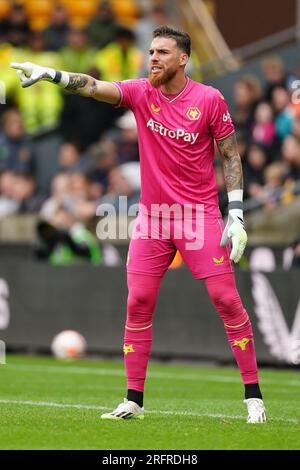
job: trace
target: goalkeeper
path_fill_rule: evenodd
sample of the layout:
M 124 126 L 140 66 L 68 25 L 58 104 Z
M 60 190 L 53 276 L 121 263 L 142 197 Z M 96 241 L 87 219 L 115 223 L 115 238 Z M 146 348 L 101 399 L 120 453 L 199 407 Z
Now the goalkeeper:
M 204 280 L 209 295 L 224 324 L 225 330 L 243 380 L 245 391 L 245 402 L 248 412 L 247 423 L 261 423 L 267 421 L 259 385 L 254 342 L 251 323 L 236 288 L 233 265 L 239 261 L 246 246 L 247 238 L 243 221 L 243 183 L 241 162 L 236 143 L 235 132 L 225 100 L 218 90 L 193 81 L 184 72 L 191 53 L 190 39 L 187 33 L 162 26 L 154 31 L 150 50 L 148 78 L 110 83 L 96 80 L 86 75 L 57 71 L 40 67 L 30 63 L 12 65 L 18 72 L 24 88 L 42 79 L 49 80 L 73 92 L 118 106 L 123 106 L 133 110 L 137 122 L 141 171 L 141 199 L 133 236 L 129 248 L 127 268 L 128 298 L 124 345 L 124 357 L 127 380 L 127 397 L 113 412 L 102 415 L 103 419 L 144 418 L 143 398 L 147 367 L 152 345 L 152 319 L 161 282 L 178 249 L 196 280 Z M 218 206 L 218 195 L 213 165 L 215 141 L 224 160 L 224 171 L 229 201 L 229 215 L 227 224 L 224 229 Z M 229 240 L 232 246 L 230 252 L 228 245 Z

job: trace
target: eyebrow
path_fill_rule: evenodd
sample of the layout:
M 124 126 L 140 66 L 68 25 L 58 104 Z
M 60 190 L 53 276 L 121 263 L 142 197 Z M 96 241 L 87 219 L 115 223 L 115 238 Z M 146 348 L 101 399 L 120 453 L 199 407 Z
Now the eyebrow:
M 160 49 L 156 49 L 158 53 L 159 52 L 171 52 L 169 51 L 171 50 L 162 48 Z M 149 48 L 149 53 L 155 52 L 153 51 L 155 50 L 151 48 L 150 50 Z

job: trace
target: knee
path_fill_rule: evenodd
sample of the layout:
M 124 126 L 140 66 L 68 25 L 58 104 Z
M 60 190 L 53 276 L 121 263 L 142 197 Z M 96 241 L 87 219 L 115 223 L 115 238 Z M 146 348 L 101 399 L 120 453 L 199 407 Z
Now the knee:
M 129 291 L 128 297 L 127 306 L 128 313 L 133 314 L 140 313 L 138 312 L 145 313 L 152 313 L 154 309 L 156 300 L 156 295 L 154 295 L 153 290 L 144 289 L 136 287 L 132 287 Z
M 220 310 L 228 312 L 229 311 L 235 311 L 239 309 L 243 309 L 242 304 L 240 297 L 238 293 L 230 292 L 221 292 L 216 295 L 215 293 L 212 297 L 212 300 L 217 309 Z
M 227 290 L 225 285 L 219 284 L 215 284 L 213 285 L 209 285 L 207 286 L 207 290 L 211 300 L 215 306 L 217 309 L 217 307 L 224 308 L 228 307 L 239 300 L 239 295 L 237 291 L 232 289 Z
M 249 318 L 247 312 L 244 308 L 242 302 L 238 293 L 236 290 L 225 291 L 221 289 L 219 290 L 214 290 L 210 295 L 211 299 L 225 326 L 227 332 L 233 331 L 234 335 L 239 334 L 241 328 L 241 332 L 244 332 L 245 328 L 249 325 L 251 326 Z
M 206 287 L 209 295 L 213 303 L 217 310 L 226 312 L 239 310 L 243 308 L 241 300 L 235 284 L 234 276 L 231 274 L 227 274 L 225 275 L 221 275 L 215 278 L 210 278 L 206 279 Z

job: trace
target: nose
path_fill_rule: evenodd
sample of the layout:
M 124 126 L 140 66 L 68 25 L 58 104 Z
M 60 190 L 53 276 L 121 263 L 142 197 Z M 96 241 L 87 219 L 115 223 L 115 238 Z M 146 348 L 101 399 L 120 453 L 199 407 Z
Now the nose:
M 158 60 L 158 54 L 155 50 L 151 56 L 151 61 L 153 62 Z

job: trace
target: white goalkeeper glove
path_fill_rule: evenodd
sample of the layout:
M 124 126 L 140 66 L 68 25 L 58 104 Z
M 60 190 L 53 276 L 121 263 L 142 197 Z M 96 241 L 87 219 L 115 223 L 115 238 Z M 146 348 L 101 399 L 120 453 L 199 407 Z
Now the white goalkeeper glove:
M 230 255 L 230 259 L 236 263 L 239 262 L 244 252 L 245 248 L 247 244 L 247 234 L 244 228 L 242 202 L 243 190 L 235 190 L 228 193 L 229 203 L 229 211 L 227 223 L 223 232 L 221 241 L 220 245 L 223 247 L 227 245 L 228 241 L 231 240 L 232 244 L 232 249 Z
M 34 64 L 30 62 L 20 63 L 12 62 L 10 65 L 12 68 L 17 69 L 21 84 L 22 87 L 25 88 L 30 86 L 41 80 L 46 80 L 58 84 L 63 87 L 67 86 L 69 82 L 69 76 L 67 72 L 58 71 L 52 68 L 44 67 Z

